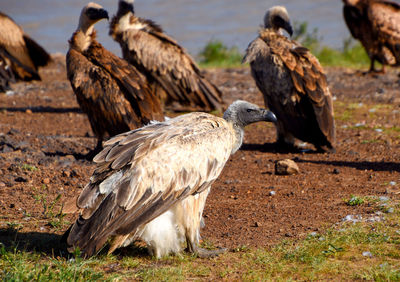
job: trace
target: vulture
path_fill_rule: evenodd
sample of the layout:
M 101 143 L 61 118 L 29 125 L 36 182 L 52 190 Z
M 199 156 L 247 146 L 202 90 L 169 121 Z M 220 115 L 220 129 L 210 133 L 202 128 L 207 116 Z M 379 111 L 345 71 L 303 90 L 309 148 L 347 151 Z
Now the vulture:
M 110 34 L 114 40 L 120 44 L 122 50 L 123 58 L 132 64 L 145 74 L 148 79 L 151 83 L 154 90 L 166 106 L 173 105 L 173 110 L 183 110 L 185 111 L 195 109 L 204 111 L 221 110 L 221 93 L 218 88 L 206 79 L 201 73 L 195 62 L 187 52 L 173 39 L 165 34 L 160 26 L 151 20 L 143 19 L 135 16 L 133 4 L 134 0 L 120 0 L 117 13 L 113 18 L 110 25 Z
M 50 55 L 37 43 L 26 34 L 20 26 L 16 24 L 13 20 L 4 13 L 0 12 L 0 93 L 11 89 L 9 84 L 18 81 L 26 81 L 39 80 L 41 79 L 38 72 L 38 67 L 47 65 L 51 60 Z
M 277 132 L 277 144 L 294 148 L 296 139 L 313 144 L 318 151 L 334 152 L 335 128 L 333 114 L 333 104 L 325 73 L 318 61 L 307 49 L 283 35 L 282 29 L 292 35 L 293 31 L 286 8 L 281 6 L 274 6 L 267 11 L 264 18 L 264 26 L 259 32 L 259 36 L 249 44 L 242 62 L 250 64 L 252 76 L 263 96 L 266 107 L 275 113 L 277 120 L 276 126 Z
M 78 247 L 84 257 L 89 257 L 98 253 L 110 238 L 109 254 L 119 247 L 126 246 L 135 240 L 140 239 L 146 243 L 151 254 L 157 257 L 180 252 L 186 241 L 188 251 L 202 257 L 214 256 L 226 250 L 220 248 L 215 251 L 206 250 L 199 248 L 200 228 L 205 202 L 211 186 L 220 174 L 230 155 L 236 152 L 242 144 L 245 126 L 258 121 L 277 121 L 273 113 L 248 102 L 238 100 L 231 104 L 225 112 L 222 118 L 203 112 L 192 112 L 161 122 L 149 124 L 141 128 L 118 135 L 105 142 L 104 148 L 93 160 L 97 165 L 88 183 L 77 199 L 76 204 L 80 211 L 80 215 L 63 236 L 67 243 L 69 252 Z
M 162 121 L 164 118 L 160 102 L 149 87 L 146 78 L 132 65 L 105 49 L 96 39 L 96 32 L 93 24 L 102 19 L 108 19 L 108 13 L 98 4 L 91 2 L 82 9 L 77 30 L 73 34 L 69 42 L 69 50 L 66 57 L 67 74 L 80 107 L 88 116 L 92 129 L 98 140 L 95 150 L 90 153 L 92 155 L 101 150 L 103 139 L 140 127 L 154 120 Z
M 385 65 L 398 66 L 400 63 L 400 5 L 394 2 L 383 0 L 343 0 L 344 4 L 343 13 L 345 21 L 353 37 L 361 42 L 365 49 L 371 61 L 369 72 L 385 72 Z M 375 60 L 382 64 L 382 71 L 377 71 L 374 66 Z

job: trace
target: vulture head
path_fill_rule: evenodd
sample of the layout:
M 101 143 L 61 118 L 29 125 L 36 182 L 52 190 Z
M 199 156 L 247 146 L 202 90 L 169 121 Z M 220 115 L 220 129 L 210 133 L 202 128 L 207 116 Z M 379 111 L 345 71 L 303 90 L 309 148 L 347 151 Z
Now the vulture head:
M 102 19 L 109 19 L 108 14 L 108 13 L 103 7 L 96 3 L 92 2 L 90 2 L 82 9 L 79 22 L 79 27 L 77 28 L 87 33 L 93 29 L 94 24 Z
M 243 128 L 245 126 L 255 122 L 262 121 L 272 122 L 276 122 L 277 120 L 274 114 L 270 111 L 259 107 L 251 103 L 241 100 L 237 100 L 231 104 L 225 112 L 223 118 L 229 122 L 232 122 L 233 124 Z
M 122 16 L 130 12 L 134 14 L 134 5 L 133 7 L 134 0 L 119 0 L 119 2 L 117 14 L 118 16 Z
M 288 32 L 291 37 L 293 33 L 293 29 L 291 25 L 289 15 L 285 7 L 281 6 L 274 6 L 267 10 L 267 11 L 264 17 L 264 27 L 267 28 L 271 28 L 278 32 L 279 32 L 280 28 L 284 29 Z

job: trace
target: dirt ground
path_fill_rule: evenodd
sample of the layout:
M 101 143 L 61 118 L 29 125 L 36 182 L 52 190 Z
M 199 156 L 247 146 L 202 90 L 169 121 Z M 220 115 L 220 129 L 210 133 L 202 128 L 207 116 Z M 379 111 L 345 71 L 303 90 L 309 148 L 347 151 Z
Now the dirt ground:
M 326 154 L 307 152 L 285 152 L 275 146 L 275 131 L 271 124 L 261 123 L 252 125 L 247 128 L 243 146 L 228 162 L 207 200 L 204 216 L 206 225 L 202 232 L 203 238 L 214 245 L 235 248 L 242 246 L 261 247 L 270 245 L 283 238 L 297 238 L 339 222 L 348 215 L 362 215 L 366 217 L 377 209 L 369 205 L 349 206 L 344 202 L 352 196 L 384 196 L 398 199 L 400 190 L 400 83 L 399 70 L 391 70 L 384 76 L 363 75 L 358 71 L 339 68 L 326 68 L 328 79 L 335 102 L 335 112 L 338 144 L 336 154 Z M 88 181 L 95 165 L 82 157 L 97 144 L 87 118 L 80 110 L 66 76 L 64 57 L 56 54 L 53 63 L 40 71 L 44 81 L 29 83 L 20 83 L 13 85 L 14 93 L 0 94 L 0 242 L 21 241 L 20 245 L 38 248 L 42 251 L 50 251 L 52 245 L 46 242 L 58 240 L 77 215 L 72 214 L 64 216 L 59 214 L 62 203 L 78 194 Z M 207 70 L 206 76 L 222 89 L 226 105 L 239 98 L 262 105 L 263 101 L 250 75 L 248 68 Z M 298 165 L 301 173 L 291 176 L 279 176 L 274 173 L 274 162 L 282 159 L 293 159 Z M 36 245 L 34 240 L 41 240 L 43 246 Z

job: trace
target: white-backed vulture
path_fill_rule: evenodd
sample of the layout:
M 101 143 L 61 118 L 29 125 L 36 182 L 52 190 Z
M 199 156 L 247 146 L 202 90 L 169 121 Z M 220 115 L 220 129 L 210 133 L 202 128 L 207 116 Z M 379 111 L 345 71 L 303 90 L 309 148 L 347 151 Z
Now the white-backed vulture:
M 94 24 L 101 19 L 108 18 L 107 11 L 95 3 L 90 3 L 83 8 L 80 16 L 78 29 L 73 34 L 69 42 L 70 47 L 66 57 L 67 69 L 67 74 L 81 109 L 87 114 L 93 131 L 99 140 L 95 151 L 100 150 L 103 139 L 108 136 L 113 136 L 142 126 L 153 120 L 163 121 L 164 119 L 159 99 L 153 93 L 149 87 L 145 77 L 130 64 L 107 50 L 96 41 L 96 33 L 94 29 Z
M 164 103 L 167 106 L 175 102 L 179 104 L 182 110 L 190 110 L 194 109 L 207 111 L 216 110 L 221 110 L 221 93 L 218 88 L 206 79 L 201 73 L 193 59 L 190 56 L 175 40 L 165 34 L 160 26 L 150 20 L 140 18 L 135 16 L 133 4 L 133 0 L 120 0 L 117 13 L 113 18 L 110 25 L 110 35 L 121 45 L 123 57 L 145 74 L 160 98 Z M 173 109 L 179 109 L 176 105 Z
M 39 80 L 41 79 L 38 72 L 38 67 L 44 66 L 50 62 L 51 58 L 49 54 L 38 44 L 25 33 L 22 28 L 18 25 L 9 17 L 0 11 L 0 92 L 10 89 L 9 84 L 20 80 L 24 81 Z
M 139 238 L 147 243 L 152 254 L 158 257 L 171 253 L 176 253 L 182 250 L 182 243 L 186 242 L 189 251 L 205 257 L 217 254 L 223 250 L 215 252 L 204 250 L 198 247 L 200 226 L 204 205 L 211 186 L 220 174 L 230 155 L 236 152 L 242 144 L 245 125 L 259 121 L 276 121 L 274 114 L 248 102 L 238 100 L 229 106 L 222 118 L 206 113 L 195 112 L 187 114 L 162 122 L 153 124 L 116 136 L 105 143 L 105 148 L 93 159 L 97 166 L 89 182 L 81 193 L 76 203 L 81 210 L 79 217 L 65 234 L 70 252 L 78 247 L 84 256 L 91 256 L 97 253 L 111 236 L 110 252 Z
M 277 143 L 293 146 L 296 138 L 313 144 L 317 150 L 334 151 L 335 135 L 335 128 L 333 114 L 333 104 L 331 95 L 323 69 L 316 58 L 305 48 L 283 35 L 281 28 L 292 34 L 292 29 L 286 8 L 279 6 L 274 6 L 268 10 L 264 18 L 264 27 L 259 32 L 259 36 L 249 44 L 243 62 L 250 63 L 252 75 L 258 88 L 263 94 L 265 105 L 276 114 L 278 120 L 276 124 L 277 132 Z
M 394 2 L 383 0 L 343 0 L 344 4 L 343 13 L 345 21 L 353 37 L 359 40 L 364 47 L 371 61 L 369 72 L 380 72 L 385 73 L 385 65 L 398 66 L 400 63 L 400 5 Z M 382 64 L 382 71 L 377 71 L 374 66 L 375 59 Z

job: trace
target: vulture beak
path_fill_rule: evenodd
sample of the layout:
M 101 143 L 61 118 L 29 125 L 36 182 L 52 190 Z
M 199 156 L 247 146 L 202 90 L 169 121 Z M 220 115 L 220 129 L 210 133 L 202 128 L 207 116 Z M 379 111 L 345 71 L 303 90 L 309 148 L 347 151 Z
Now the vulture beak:
M 263 115 L 264 121 L 276 123 L 277 121 L 277 119 L 275 115 L 272 111 L 266 110 L 264 108 L 263 113 Z
M 293 34 L 293 29 L 291 24 L 289 23 L 291 22 L 286 22 L 284 28 L 289 34 L 291 37 Z
M 109 20 L 108 12 L 104 9 L 102 8 L 89 8 L 87 12 L 88 17 L 89 15 L 90 20 L 97 21 L 102 19 L 106 19 Z

